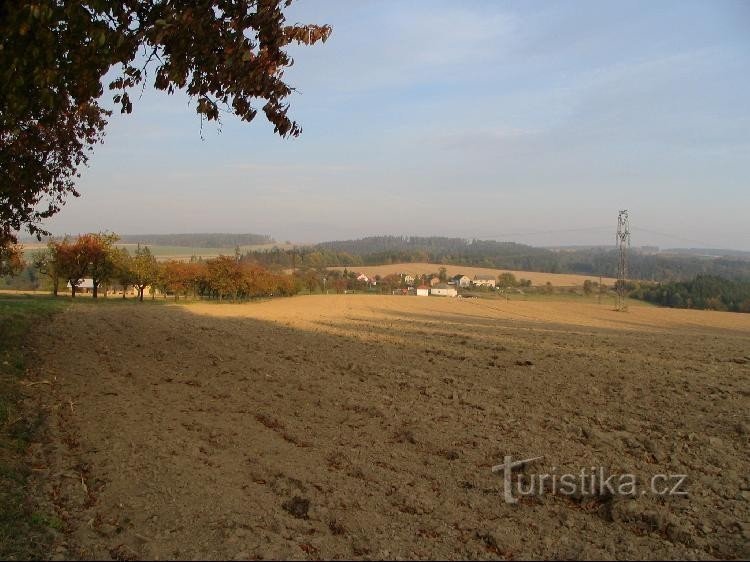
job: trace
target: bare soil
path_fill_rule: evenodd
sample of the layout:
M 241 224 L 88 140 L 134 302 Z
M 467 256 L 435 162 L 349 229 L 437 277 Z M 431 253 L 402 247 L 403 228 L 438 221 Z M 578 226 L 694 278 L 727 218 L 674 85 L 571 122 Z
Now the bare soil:
M 74 304 L 34 337 L 38 366 L 29 376 L 33 402 L 50 412 L 47 439 L 34 445 L 30 453 L 40 492 L 65 525 L 52 554 L 59 558 L 298 558 L 750 558 L 750 315 L 634 307 L 626 314 L 602 306 L 562 302 L 512 302 L 388 296 L 343 295 L 299 297 L 245 305 Z M 613 473 L 634 473 L 645 481 L 656 473 L 687 474 L 688 496 L 575 496 L 541 494 L 512 505 L 503 501 L 503 479 L 490 469 L 508 454 L 517 459 L 544 456 L 526 471 L 578 473 L 583 467 L 603 466 Z

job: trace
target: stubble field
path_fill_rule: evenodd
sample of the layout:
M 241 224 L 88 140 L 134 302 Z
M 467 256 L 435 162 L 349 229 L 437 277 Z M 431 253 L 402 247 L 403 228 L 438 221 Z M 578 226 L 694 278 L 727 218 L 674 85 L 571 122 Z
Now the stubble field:
M 38 331 L 32 343 L 37 361 L 28 381 L 29 406 L 45 408 L 50 414 L 46 438 L 32 447 L 31 458 L 42 496 L 63 523 L 54 554 L 59 557 L 142 558 L 681 558 L 748 557 L 750 537 L 750 315 L 634 307 L 627 313 L 616 313 L 607 306 L 569 302 L 515 302 L 389 296 L 335 295 L 299 297 L 242 305 L 75 304 Z M 543 456 L 525 472 L 580 472 L 582 467 L 602 466 L 612 473 L 634 473 L 645 483 L 654 473 L 687 474 L 687 496 L 536 495 L 511 506 L 503 500 L 503 478 L 490 470 L 507 455 L 516 459 Z

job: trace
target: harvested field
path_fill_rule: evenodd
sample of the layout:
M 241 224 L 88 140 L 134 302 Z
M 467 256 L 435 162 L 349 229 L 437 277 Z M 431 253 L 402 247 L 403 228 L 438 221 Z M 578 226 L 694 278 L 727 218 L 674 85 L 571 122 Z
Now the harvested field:
M 383 277 L 390 274 L 408 273 L 414 275 L 437 273 L 440 267 L 445 267 L 449 276 L 463 274 L 473 279 L 474 275 L 489 274 L 496 277 L 502 273 L 512 273 L 518 279 L 529 279 L 534 286 L 544 285 L 548 282 L 555 286 L 573 286 L 582 285 L 585 280 L 590 280 L 594 282 L 599 282 L 599 277 L 573 274 L 560 274 L 487 268 L 467 266 L 460 266 L 429 263 L 402 263 L 396 264 L 373 266 L 349 266 L 348 270 L 364 273 L 369 277 L 377 275 Z M 614 284 L 616 279 L 604 277 L 601 282 L 610 286 Z M 345 267 L 332 267 L 328 269 L 344 271 Z
M 750 556 L 750 315 L 637 307 L 619 314 L 604 306 L 566 302 L 515 302 L 365 295 L 293 297 L 246 305 L 214 304 L 74 303 L 34 336 L 37 367 L 29 377 L 29 400 L 50 411 L 48 439 L 32 447 L 31 458 L 43 495 L 65 525 L 55 552 L 59 557 L 144 558 L 729 558 Z M 503 478 L 490 470 L 507 455 L 517 459 L 544 457 L 525 471 L 578 473 L 583 467 L 604 466 L 612 473 L 634 473 L 645 483 L 655 474 L 687 474 L 687 496 L 537 494 L 510 505 L 503 500 Z

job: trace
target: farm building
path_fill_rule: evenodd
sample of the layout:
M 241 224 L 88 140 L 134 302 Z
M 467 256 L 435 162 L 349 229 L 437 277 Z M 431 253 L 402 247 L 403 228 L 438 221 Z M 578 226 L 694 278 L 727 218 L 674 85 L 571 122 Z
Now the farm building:
M 76 294 L 84 294 L 93 293 L 93 280 L 90 278 L 83 278 L 76 286 Z M 69 281 L 66 286 L 67 290 L 71 290 L 71 285 Z
M 457 291 L 455 286 L 451 286 L 443 283 L 437 285 L 431 289 L 430 293 L 435 296 L 442 296 L 453 297 L 457 296 Z
M 430 292 L 430 287 L 424 284 L 417 287 L 416 292 L 417 296 L 429 296 Z
M 481 286 L 496 287 L 496 279 L 494 275 L 483 274 L 479 274 L 474 276 L 473 283 L 476 286 Z
M 453 276 L 452 280 L 457 286 L 463 288 L 471 286 L 471 279 L 465 275 L 459 274 L 454 276 Z

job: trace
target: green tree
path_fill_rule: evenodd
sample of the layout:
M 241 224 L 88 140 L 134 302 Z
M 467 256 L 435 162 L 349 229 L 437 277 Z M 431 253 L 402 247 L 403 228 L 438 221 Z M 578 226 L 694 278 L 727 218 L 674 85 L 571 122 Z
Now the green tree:
M 130 262 L 130 277 L 133 286 L 135 286 L 138 292 L 138 298 L 142 303 L 145 288 L 155 283 L 159 274 L 159 267 L 156 259 L 152 254 L 148 246 L 142 247 L 138 246 Z
M 106 232 L 86 235 L 88 249 L 89 263 L 89 274 L 92 278 L 93 292 L 93 298 L 98 298 L 98 289 L 101 284 L 109 281 L 115 272 L 116 267 L 114 247 L 115 242 L 119 239 L 118 235 Z
M 514 287 L 518 285 L 518 282 L 513 274 L 509 272 L 505 272 L 498 276 L 498 287 L 505 288 Z
M 181 89 L 196 101 L 195 108 L 201 119 L 218 120 L 222 109 L 250 123 L 261 109 L 279 136 L 298 136 L 301 128 L 288 116 L 288 98 L 294 89 L 283 80 L 283 71 L 294 63 L 284 48 L 293 43 L 310 45 L 327 38 L 332 30 L 327 25 L 286 25 L 284 11 L 291 0 L 171 0 L 167 2 L 160 0 L 0 0 L 0 202 L 0 233 L 15 242 L 15 233 L 25 227 L 30 233 L 44 234 L 41 221 L 55 214 L 68 196 L 77 196 L 75 181 L 93 146 L 102 140 L 109 112 L 99 104 L 104 92 L 102 81 L 115 68 L 118 72 L 108 86 L 123 114 L 133 111 L 129 91 L 149 80 L 155 88 L 171 93 Z M 145 60 L 136 62 L 139 53 L 146 53 Z
M 126 248 L 122 248 L 114 247 L 112 251 L 113 270 L 112 275 L 113 279 L 116 279 L 122 290 L 122 298 L 125 299 L 128 288 L 133 285 L 135 280 L 133 272 L 134 268 L 133 263 L 133 259 Z
M 591 280 L 587 279 L 585 279 L 583 285 L 583 290 L 585 295 L 590 295 L 593 291 L 595 285 Z
M 71 296 L 75 298 L 78 285 L 85 277 L 89 268 L 90 259 L 87 241 L 81 237 L 72 242 L 67 237 L 57 244 L 57 254 L 60 276 L 67 280 L 71 287 Z
M 50 280 L 52 287 L 53 296 L 57 297 L 59 290 L 59 283 L 61 275 L 60 263 L 58 253 L 58 242 L 54 240 L 49 240 L 46 248 L 36 251 L 32 256 L 33 264 L 40 274 L 47 276 Z

